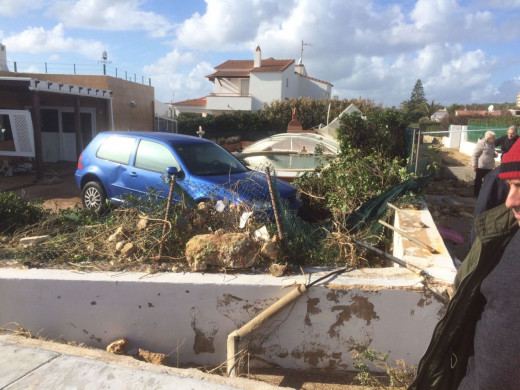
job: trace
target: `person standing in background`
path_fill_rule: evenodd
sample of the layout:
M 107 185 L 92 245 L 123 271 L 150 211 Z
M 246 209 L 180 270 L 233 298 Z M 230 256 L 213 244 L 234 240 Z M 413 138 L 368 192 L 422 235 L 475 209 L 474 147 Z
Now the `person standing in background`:
M 484 176 L 494 168 L 495 164 L 495 133 L 491 131 L 487 131 L 483 139 L 479 139 L 475 147 L 472 157 L 472 167 L 475 172 L 474 187 L 474 196 L 478 198 Z
M 502 136 L 495 140 L 495 147 L 501 146 L 501 160 L 503 156 L 503 155 L 508 152 L 517 140 L 519 138 L 518 134 L 518 130 L 517 126 L 513 125 L 508 128 L 507 135 Z

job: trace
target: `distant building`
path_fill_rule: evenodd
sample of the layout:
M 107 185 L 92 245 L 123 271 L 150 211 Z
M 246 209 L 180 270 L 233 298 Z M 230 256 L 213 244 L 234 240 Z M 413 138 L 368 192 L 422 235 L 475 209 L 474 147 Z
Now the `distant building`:
M 254 60 L 229 60 L 215 67 L 215 72 L 206 76 L 209 80 L 215 84 L 215 92 L 205 97 L 172 103 L 176 114 L 184 112 L 216 115 L 227 112 L 240 111 L 257 111 L 263 108 L 264 103 L 270 103 L 276 100 L 283 101 L 289 98 L 308 97 L 319 99 L 330 98 L 332 85 L 331 83 L 308 76 L 305 68 L 301 60 L 296 64 L 294 59 L 276 59 L 270 58 L 262 59 L 260 46 L 255 49 Z
M 455 113 L 456 116 L 467 116 L 474 117 L 485 116 L 496 117 L 501 116 L 501 110 L 492 110 L 494 111 L 486 110 L 469 110 L 466 109 L 462 110 L 456 110 Z
M 441 119 L 448 115 L 446 108 L 444 108 L 442 109 L 437 111 L 429 118 L 433 121 L 441 121 Z
M 157 107 L 152 86 L 104 75 L 83 75 L 13 72 L 8 70 L 5 45 L 0 44 L 0 126 L 3 131 L 0 135 L 0 160 L 30 157 L 35 159 L 37 172 L 41 176 L 44 162 L 69 161 L 77 161 L 79 155 L 83 149 L 98 132 L 110 130 L 152 130 L 173 131 L 174 126 L 166 121 L 173 121 L 167 107 Z

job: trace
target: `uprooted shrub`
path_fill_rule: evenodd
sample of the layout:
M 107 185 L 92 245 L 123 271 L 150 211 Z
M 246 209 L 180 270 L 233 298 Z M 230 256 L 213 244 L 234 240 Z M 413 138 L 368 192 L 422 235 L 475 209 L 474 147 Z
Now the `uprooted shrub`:
M 45 218 L 33 224 L 24 226 L 4 237 L 0 242 L 0 258 L 17 260 L 33 267 L 75 268 L 107 271 L 130 270 L 151 272 L 171 270 L 174 264 L 185 268 L 185 245 L 193 235 L 215 232 L 221 230 L 228 232 L 245 231 L 239 227 L 243 210 L 232 206 L 220 213 L 211 203 L 201 203 L 197 209 L 191 209 L 182 203 L 171 204 L 169 220 L 165 220 L 166 200 L 151 192 L 147 198 L 131 196 L 127 197 L 123 206 L 117 207 L 108 207 L 106 212 L 100 215 L 88 210 L 77 207 L 71 209 L 47 213 Z M 49 235 L 49 239 L 41 244 L 23 246 L 18 244 L 21 237 Z M 245 229 L 250 232 L 266 221 L 251 219 Z
M 38 222 L 48 215 L 48 212 L 38 203 L 25 202 L 14 193 L 12 192 L 0 192 L 0 233 L 7 234 L 11 233 L 24 226 Z

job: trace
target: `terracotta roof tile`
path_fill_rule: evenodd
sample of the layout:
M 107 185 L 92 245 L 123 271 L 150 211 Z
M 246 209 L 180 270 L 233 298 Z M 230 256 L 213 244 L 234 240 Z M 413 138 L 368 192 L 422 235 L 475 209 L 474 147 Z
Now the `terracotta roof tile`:
M 332 87 L 333 87 L 333 84 L 329 83 L 329 82 L 312 77 L 299 74 L 300 73 L 295 72 L 295 73 L 304 78 L 321 83 L 328 85 Z
M 247 77 L 251 76 L 249 70 L 240 70 L 230 71 L 222 70 L 218 70 L 218 71 L 211 74 L 205 76 L 206 78 L 213 79 L 217 77 L 225 77 L 229 78 L 238 77 Z
M 176 106 L 206 106 L 206 97 L 201 97 L 203 98 L 193 99 L 187 100 L 174 103 L 173 105 Z
M 253 68 L 251 71 L 254 72 L 278 72 L 283 71 L 289 67 L 290 65 L 294 63 L 294 60 L 290 60 L 286 59 L 282 60 L 277 60 L 271 58 L 267 59 L 262 59 L 260 67 Z
M 262 59 L 260 67 L 254 67 L 254 60 L 229 60 L 215 67 L 216 72 L 207 76 L 208 78 L 228 76 L 232 77 L 233 76 L 237 77 L 241 75 L 249 75 L 249 72 L 279 72 L 288 68 L 295 61 L 288 59 L 278 60 L 272 58 Z

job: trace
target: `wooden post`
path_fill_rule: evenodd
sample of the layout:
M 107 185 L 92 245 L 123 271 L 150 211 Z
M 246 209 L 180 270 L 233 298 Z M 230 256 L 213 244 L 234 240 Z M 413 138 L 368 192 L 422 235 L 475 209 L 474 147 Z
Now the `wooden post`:
M 417 148 L 415 166 L 415 176 L 417 176 L 418 166 L 419 159 L 420 153 L 421 134 L 421 131 L 420 129 L 418 133 Z
M 276 224 L 277 226 L 278 235 L 282 248 L 285 248 L 285 243 L 283 230 L 279 214 L 279 212 L 274 192 L 272 185 L 269 167 L 267 167 L 265 171 L 271 200 Z
M 43 173 L 44 169 L 43 164 L 42 140 L 41 129 L 40 97 L 38 91 L 32 91 L 32 109 L 33 129 L 34 133 L 35 155 L 35 162 L 36 176 L 37 180 L 41 180 L 43 177 Z
M 78 159 L 81 154 L 83 150 L 83 143 L 81 125 L 81 116 L 80 109 L 81 109 L 79 96 L 76 96 L 74 103 L 74 128 L 76 140 L 76 158 Z

